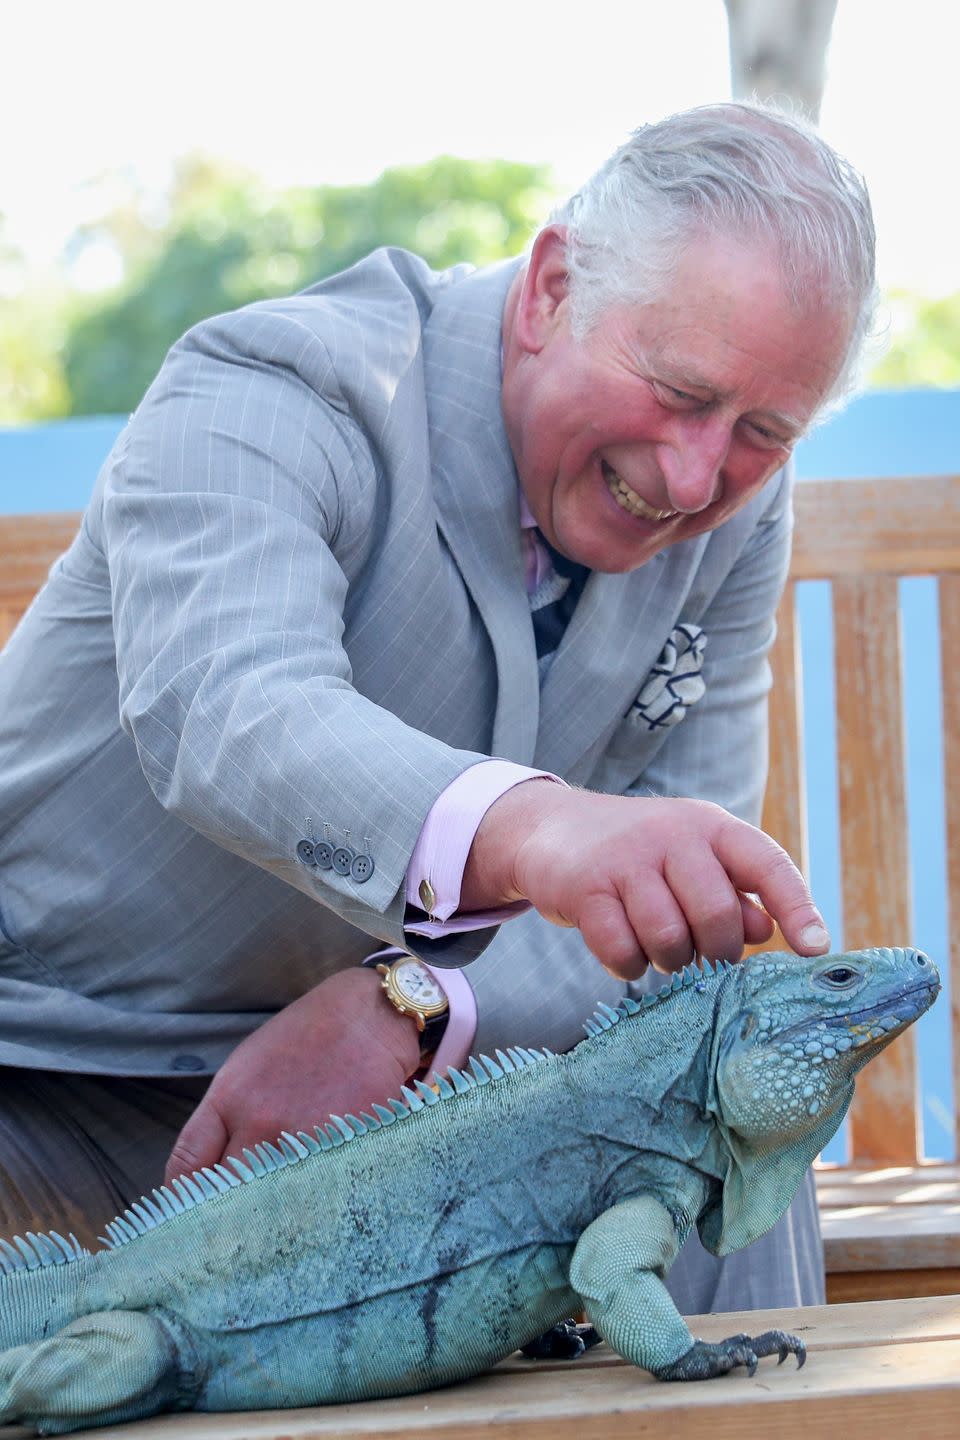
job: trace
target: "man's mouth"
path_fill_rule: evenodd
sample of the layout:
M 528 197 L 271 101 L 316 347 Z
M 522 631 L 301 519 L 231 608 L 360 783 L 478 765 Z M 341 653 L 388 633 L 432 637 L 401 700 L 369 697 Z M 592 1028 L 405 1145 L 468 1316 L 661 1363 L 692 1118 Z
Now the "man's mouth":
M 659 523 L 673 518 L 678 512 L 671 509 L 658 509 L 652 506 L 633 490 L 628 485 L 606 461 L 602 460 L 601 463 L 604 480 L 611 494 L 621 508 L 637 518 L 653 523 Z

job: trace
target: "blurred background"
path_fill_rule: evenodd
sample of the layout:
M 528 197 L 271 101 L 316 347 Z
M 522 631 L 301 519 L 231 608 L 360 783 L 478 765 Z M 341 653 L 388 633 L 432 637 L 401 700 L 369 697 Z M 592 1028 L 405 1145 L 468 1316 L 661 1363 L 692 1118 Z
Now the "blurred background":
M 428 0 L 354 5 L 278 0 L 270 5 L 173 0 L 155 7 L 99 0 L 72 7 L 40 1 L 0 8 L 4 71 L 0 99 L 0 424 L 133 409 L 171 342 L 200 317 L 271 294 L 300 289 L 386 242 L 409 246 L 437 265 L 517 254 L 557 198 L 575 187 L 634 127 L 675 109 L 737 94 L 775 94 L 819 117 L 823 132 L 866 173 L 876 205 L 888 334 L 886 352 L 870 369 L 874 386 L 960 384 L 960 267 L 952 143 L 959 10 L 947 0 L 674 0 L 596 1 L 583 8 L 492 0 L 478 8 Z

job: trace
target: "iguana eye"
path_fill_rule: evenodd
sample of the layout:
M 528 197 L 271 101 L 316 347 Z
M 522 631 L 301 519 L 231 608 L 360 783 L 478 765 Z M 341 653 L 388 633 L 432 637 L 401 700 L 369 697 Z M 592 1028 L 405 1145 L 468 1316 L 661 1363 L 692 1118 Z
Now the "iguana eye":
M 828 984 L 836 988 L 846 988 L 859 978 L 859 972 L 851 967 L 838 965 L 822 972 L 821 978 Z

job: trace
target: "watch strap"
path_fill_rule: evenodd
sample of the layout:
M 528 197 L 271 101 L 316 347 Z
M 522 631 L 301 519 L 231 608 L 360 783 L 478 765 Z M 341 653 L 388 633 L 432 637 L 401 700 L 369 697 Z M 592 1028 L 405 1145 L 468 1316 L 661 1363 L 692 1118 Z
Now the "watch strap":
M 425 1017 L 424 1027 L 419 1036 L 420 1044 L 420 1052 L 422 1057 L 433 1055 L 438 1048 L 446 1031 L 449 1019 L 449 1009 L 443 1013 L 430 1017 Z

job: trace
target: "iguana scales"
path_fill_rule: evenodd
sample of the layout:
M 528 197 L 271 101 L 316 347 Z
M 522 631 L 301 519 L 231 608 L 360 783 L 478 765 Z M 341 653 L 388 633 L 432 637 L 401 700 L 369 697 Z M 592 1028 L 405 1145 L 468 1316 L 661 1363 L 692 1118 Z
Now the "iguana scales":
M 879 949 L 812 960 L 777 954 L 754 955 L 740 965 L 690 966 L 655 995 L 598 1010 L 581 1045 L 563 1056 L 517 1048 L 475 1060 L 434 1089 L 418 1084 L 397 1100 L 261 1146 L 142 1198 L 107 1226 L 103 1249 L 93 1253 L 53 1232 L 0 1243 L 0 1421 L 27 1421 L 48 1434 L 187 1408 L 216 1411 L 323 1404 L 427 1390 L 480 1372 L 583 1306 L 600 1332 L 623 1356 L 663 1378 L 707 1378 L 774 1352 L 802 1354 L 802 1343 L 780 1332 L 710 1344 L 693 1340 L 661 1280 L 693 1224 L 715 1254 L 742 1247 L 771 1227 L 785 1210 L 808 1164 L 835 1131 L 850 1101 L 855 1071 L 932 1004 L 940 985 L 935 965 L 915 949 Z

